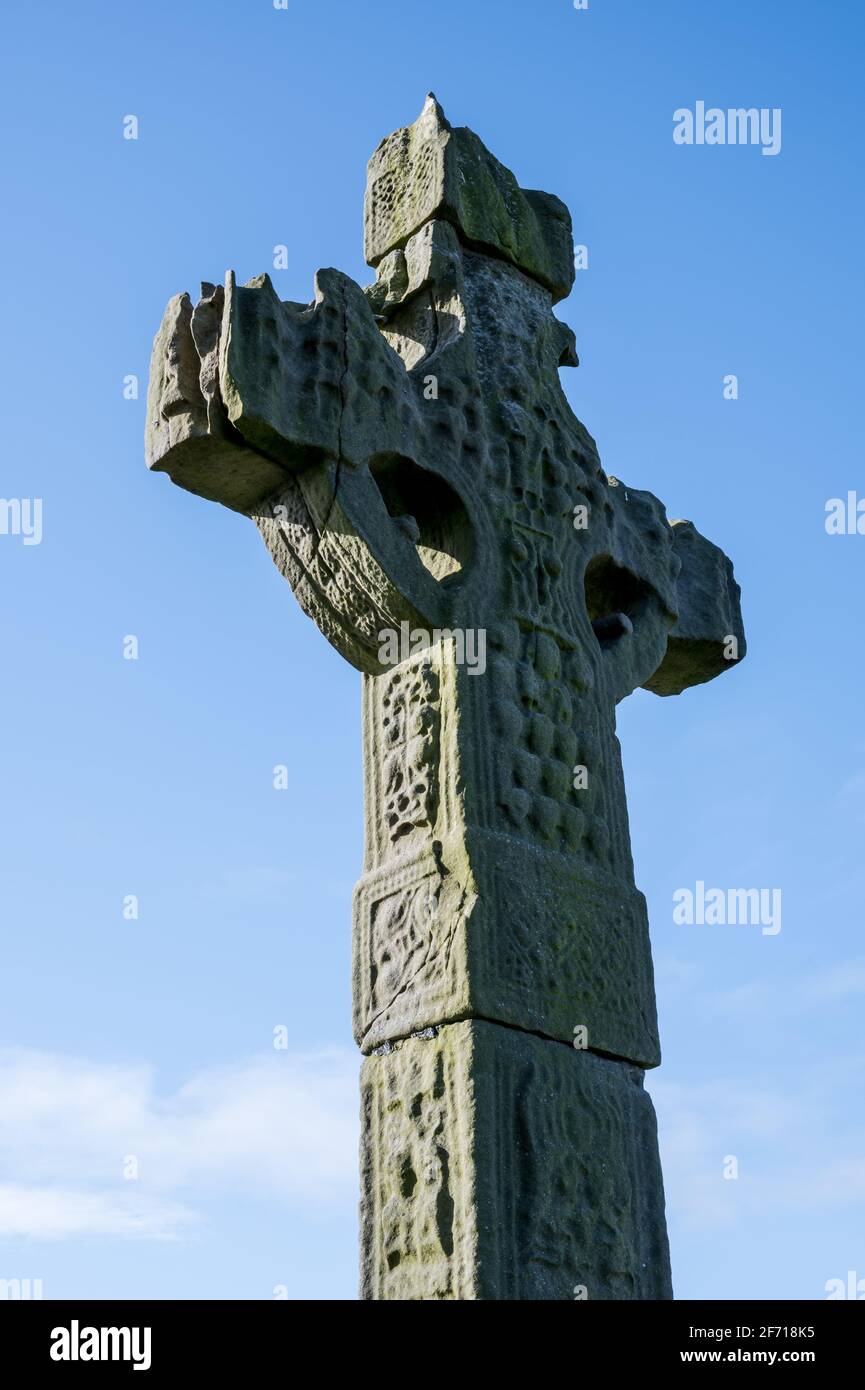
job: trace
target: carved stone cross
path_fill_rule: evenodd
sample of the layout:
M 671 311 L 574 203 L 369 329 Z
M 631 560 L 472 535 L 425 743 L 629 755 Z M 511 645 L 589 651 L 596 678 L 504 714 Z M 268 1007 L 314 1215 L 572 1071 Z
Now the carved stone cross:
M 574 283 L 569 211 L 555 196 L 523 189 L 468 128 L 452 128 L 432 95 L 415 124 L 386 138 L 370 159 L 365 207 L 365 253 L 377 280 L 364 290 L 335 269 L 318 271 L 312 304 L 283 303 L 265 275 L 172 300 L 154 344 L 148 405 L 147 463 L 183 487 L 251 517 L 303 609 L 362 676 L 367 846 L 354 906 L 354 1033 L 362 1053 L 362 1296 L 392 1299 L 658 1299 L 672 1296 L 655 1118 L 642 1073 L 660 1062 L 646 907 L 634 881 L 615 706 L 638 686 L 666 696 L 714 677 L 745 655 L 738 592 L 729 560 L 687 522 L 669 523 L 659 500 L 604 475 L 595 444 L 565 400 L 557 368 L 577 365 L 573 332 L 551 313 Z

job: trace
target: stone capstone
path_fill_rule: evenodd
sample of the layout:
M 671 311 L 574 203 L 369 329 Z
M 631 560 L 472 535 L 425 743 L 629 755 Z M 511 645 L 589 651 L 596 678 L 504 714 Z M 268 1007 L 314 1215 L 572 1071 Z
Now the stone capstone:
M 432 93 L 415 123 L 385 138 L 369 161 L 364 216 L 365 258 L 374 268 L 430 221 L 441 218 L 451 223 L 466 244 L 504 258 L 547 287 L 555 303 L 569 294 L 575 278 L 572 223 L 567 207 L 554 195 L 520 188 L 512 172 L 495 159 L 469 128 L 452 128 Z

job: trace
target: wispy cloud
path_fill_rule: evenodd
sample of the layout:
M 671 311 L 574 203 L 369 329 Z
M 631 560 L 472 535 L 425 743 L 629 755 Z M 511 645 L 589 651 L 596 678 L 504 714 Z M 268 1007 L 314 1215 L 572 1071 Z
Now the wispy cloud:
M 802 975 L 753 979 L 731 989 L 706 993 L 704 1002 L 709 1011 L 719 1016 L 757 1014 L 762 1020 L 787 1018 L 801 1015 L 803 1010 L 817 1010 L 865 995 L 865 957 L 839 962 L 825 969 Z
M 355 1189 L 357 1144 L 357 1057 L 343 1049 L 313 1054 L 273 1053 L 232 1066 L 202 1071 L 171 1094 L 158 1094 L 150 1067 L 105 1064 L 15 1048 L 0 1051 L 0 1168 L 6 1185 L 0 1185 L 0 1234 L 54 1239 L 91 1233 L 154 1239 L 175 1238 L 195 1222 L 204 1197 L 218 1191 L 264 1193 L 280 1201 L 325 1205 L 346 1199 Z
M 837 797 L 838 807 L 852 819 L 861 823 L 865 818 L 865 771 L 859 771 L 841 785 Z
M 197 1217 L 194 1211 L 180 1204 L 162 1202 L 150 1195 L 137 1198 L 131 1195 L 57 1187 L 0 1184 L 0 1234 L 7 1238 L 56 1239 L 96 1235 L 124 1238 L 166 1240 L 176 1239 L 181 1231 L 195 1224 Z
M 731 1079 L 689 1084 L 674 1083 L 653 1075 L 648 1082 L 657 1110 L 669 1215 L 688 1229 L 703 1229 L 761 1219 L 771 1209 L 788 1210 L 801 1216 L 836 1206 L 860 1207 L 865 1201 L 865 1137 L 861 1132 L 861 1117 L 847 1115 L 850 1082 L 865 1070 L 865 1058 L 849 1059 L 845 1066 L 816 1067 L 807 1074 L 786 1078 L 787 1084 L 776 1089 Z M 725 1165 L 732 1156 L 738 1163 L 738 1177 L 725 1177 Z

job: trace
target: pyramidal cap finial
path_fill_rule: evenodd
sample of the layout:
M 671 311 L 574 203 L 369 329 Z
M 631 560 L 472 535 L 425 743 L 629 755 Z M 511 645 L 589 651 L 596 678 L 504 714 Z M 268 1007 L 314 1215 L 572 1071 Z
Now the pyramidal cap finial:
M 438 133 L 452 130 L 443 109 L 433 92 L 428 92 L 423 107 L 414 127 L 421 138 L 432 139 Z
M 449 220 L 468 247 L 488 248 L 493 255 L 504 258 L 550 290 L 554 302 L 568 295 L 574 281 L 573 236 L 570 216 L 564 204 L 552 195 L 520 188 L 514 175 L 492 155 L 468 127 L 451 127 L 434 93 L 429 92 L 415 124 L 399 129 L 381 142 L 369 161 L 364 212 L 366 261 L 375 268 L 390 252 L 402 247 L 431 219 Z

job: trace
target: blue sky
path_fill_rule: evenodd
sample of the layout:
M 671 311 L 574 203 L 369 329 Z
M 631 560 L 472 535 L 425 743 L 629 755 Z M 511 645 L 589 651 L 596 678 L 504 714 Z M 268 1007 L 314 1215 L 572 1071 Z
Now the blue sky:
M 359 681 L 301 613 L 250 524 L 146 474 L 141 443 L 150 342 L 169 296 L 234 268 L 241 280 L 269 269 L 283 298 L 310 299 L 315 269 L 334 264 L 364 284 L 361 215 L 366 160 L 382 136 L 413 119 L 432 88 L 454 124 L 469 124 L 523 182 L 566 200 L 590 264 L 557 314 L 576 329 L 582 368 L 562 375 L 573 407 L 598 442 L 606 471 L 662 497 L 671 517 L 688 517 L 733 557 L 742 591 L 750 655 L 735 673 L 669 701 L 640 692 L 619 709 L 637 878 L 649 901 L 665 1063 L 648 1081 L 658 1108 L 677 1296 L 821 1299 L 828 1279 L 865 1274 L 863 835 L 865 794 L 862 609 L 865 536 L 827 536 L 826 500 L 865 488 L 860 432 L 862 359 L 861 7 L 776 0 L 708 5 L 599 0 L 577 13 L 569 0 L 440 0 L 436 3 L 235 0 L 67 5 L 51 0 L 4 17 L 4 303 L 2 497 L 43 499 L 42 543 L 0 534 L 3 607 L 0 1059 L 0 1278 L 41 1277 L 46 1297 L 312 1297 L 353 1299 L 356 1287 L 356 1057 L 349 1029 L 350 894 L 362 858 Z M 675 146 L 672 112 L 696 104 L 782 108 L 783 149 Z M 783 930 L 674 925 L 671 895 L 696 883 L 782 890 Z M 289 767 L 289 791 L 273 790 L 274 764 Z M 272 272 L 274 244 L 288 246 L 288 269 Z M 141 398 L 122 398 L 128 373 L 141 378 Z M 139 140 L 121 138 L 127 114 L 139 116 Z M 739 399 L 723 399 L 723 377 L 738 375 Z M 128 634 L 139 638 L 139 660 L 122 659 Z M 122 916 L 127 894 L 140 899 L 138 921 Z M 738 1180 L 722 1177 L 727 1155 L 738 1158 Z

